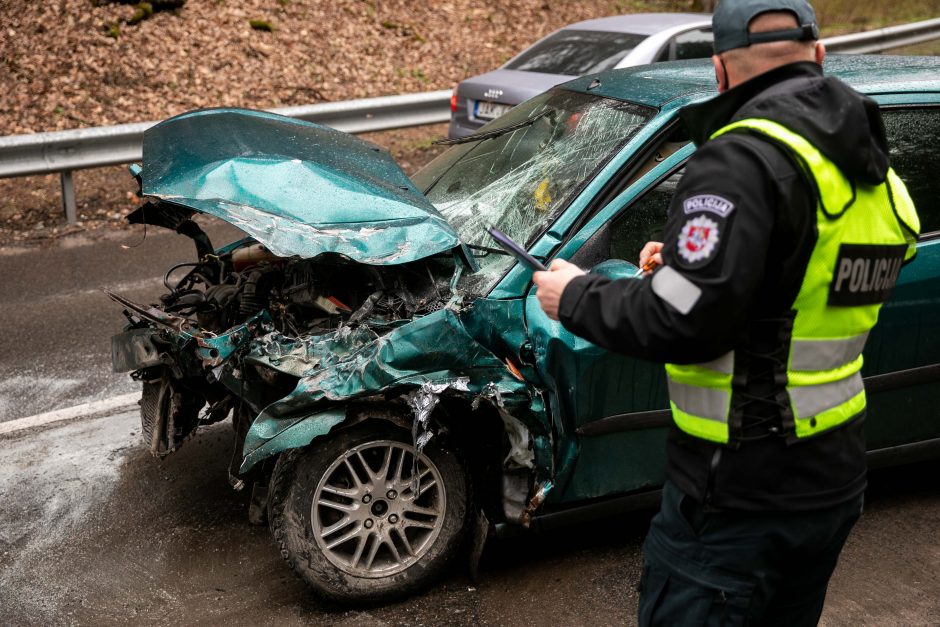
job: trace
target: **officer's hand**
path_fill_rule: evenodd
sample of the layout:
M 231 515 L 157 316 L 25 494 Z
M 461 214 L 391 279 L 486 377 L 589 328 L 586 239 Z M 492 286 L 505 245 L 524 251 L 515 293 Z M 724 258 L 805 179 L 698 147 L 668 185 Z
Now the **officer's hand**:
M 548 271 L 536 271 L 533 275 L 533 281 L 537 287 L 537 297 L 541 306 L 550 319 L 558 320 L 558 312 L 562 293 L 569 282 L 578 276 L 585 274 L 585 272 L 573 264 L 560 259 L 555 259 L 551 264 Z
M 660 252 L 663 247 L 663 243 L 660 242 L 650 241 L 641 250 L 639 256 L 639 267 L 642 268 L 652 259 L 655 266 L 659 266 L 663 265 L 662 257 Z M 645 272 L 645 274 L 649 274 L 653 271 L 651 270 Z

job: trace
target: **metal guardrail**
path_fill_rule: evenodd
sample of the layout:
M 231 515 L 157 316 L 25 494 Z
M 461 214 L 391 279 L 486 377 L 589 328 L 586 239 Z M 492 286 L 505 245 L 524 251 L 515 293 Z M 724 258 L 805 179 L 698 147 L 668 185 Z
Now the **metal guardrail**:
M 76 207 L 73 181 L 71 174 L 73 170 L 134 162 L 141 159 L 143 132 L 157 122 L 139 123 L 13 136 L 0 137 L 0 178 L 52 173 L 60 173 L 64 211 L 69 223 L 76 221 Z M 382 97 L 277 109 L 272 112 L 326 125 L 351 133 L 387 130 L 449 121 L 449 89 L 432 92 Z M 830 52 L 853 54 L 872 53 L 925 42 L 940 38 L 940 18 L 915 23 L 829 38 L 821 40 Z
M 847 54 L 864 54 L 883 51 L 922 43 L 940 38 L 940 18 L 913 23 L 828 38 L 822 40 L 828 51 Z
M 145 122 L 111 126 L 0 137 L 0 177 L 13 177 L 53 173 L 60 173 L 63 204 L 68 223 L 76 222 L 76 205 L 72 171 L 134 162 L 141 160 L 143 132 L 158 122 Z M 372 98 L 275 109 L 271 112 L 330 126 L 349 133 L 359 133 L 394 129 L 445 122 L 450 119 L 450 89 L 432 92 Z

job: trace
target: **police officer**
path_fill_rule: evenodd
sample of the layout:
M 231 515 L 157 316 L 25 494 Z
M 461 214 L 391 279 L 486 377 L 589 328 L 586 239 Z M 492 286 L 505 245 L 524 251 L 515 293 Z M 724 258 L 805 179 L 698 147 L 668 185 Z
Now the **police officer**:
M 815 13 L 806 0 L 722 0 L 712 19 L 719 96 L 680 112 L 697 146 L 671 204 L 663 243 L 649 242 L 640 254 L 640 266 L 652 258 L 660 266 L 641 281 L 609 279 L 587 273 L 560 259 L 534 277 L 543 309 L 571 331 L 605 348 L 641 358 L 665 361 L 674 424 L 667 441 L 667 469 L 662 504 L 645 543 L 639 615 L 641 625 L 760 624 L 800 625 L 817 623 L 839 552 L 861 511 L 866 472 L 863 426 L 865 396 L 860 371 L 865 340 L 903 265 L 912 258 L 919 222 L 905 187 L 889 167 L 884 127 L 876 104 L 821 70 L 825 49 L 819 44 Z

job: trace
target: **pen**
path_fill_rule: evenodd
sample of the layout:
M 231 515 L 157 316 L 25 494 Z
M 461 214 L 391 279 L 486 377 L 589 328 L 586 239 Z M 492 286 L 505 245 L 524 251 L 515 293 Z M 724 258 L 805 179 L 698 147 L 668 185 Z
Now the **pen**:
M 659 265 L 652 257 L 640 268 L 639 268 L 633 276 L 636 277 L 640 276 L 646 272 L 650 272 Z

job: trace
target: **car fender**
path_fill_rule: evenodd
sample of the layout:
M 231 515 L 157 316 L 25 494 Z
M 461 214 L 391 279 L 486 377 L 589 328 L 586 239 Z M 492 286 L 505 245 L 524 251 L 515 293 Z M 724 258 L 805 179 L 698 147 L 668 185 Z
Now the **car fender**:
M 396 410 L 392 405 L 372 402 L 353 402 L 347 405 L 337 405 L 300 416 L 289 422 L 262 414 L 254 421 L 246 435 L 243 447 L 243 460 L 239 470 L 240 475 L 245 474 L 260 462 L 288 450 L 307 446 L 318 438 L 340 430 L 349 428 L 368 420 L 379 420 L 387 422 L 409 431 L 413 429 L 414 416 L 406 410 Z M 422 386 L 405 386 L 413 394 L 422 391 Z M 452 388 L 451 384 L 439 383 L 440 389 Z
M 275 339 L 257 343 L 249 362 L 299 377 L 296 388 L 285 397 L 267 406 L 254 420 L 246 436 L 240 473 L 244 474 L 261 460 L 288 449 L 305 446 L 343 423 L 356 420 L 368 402 L 367 418 L 385 416 L 388 411 L 377 411 L 368 399 L 380 394 L 385 397 L 398 396 L 408 416 L 402 424 L 426 429 L 430 415 L 442 394 L 462 397 L 469 402 L 487 400 L 517 413 L 538 440 L 538 450 L 548 455 L 549 459 L 539 458 L 540 466 L 550 467 L 548 440 L 549 428 L 537 389 L 471 335 L 462 319 L 472 319 L 471 329 L 480 336 L 491 333 L 502 309 L 476 303 L 477 307 L 464 307 L 457 311 L 445 308 L 426 315 L 376 338 L 363 328 L 358 336 L 355 331 L 340 332 L 329 338 L 320 338 L 314 345 L 294 340 L 281 341 L 274 350 L 269 347 Z M 332 360 L 310 361 L 327 353 Z M 481 337 L 488 345 L 495 338 Z
M 314 440 L 327 434 L 336 426 L 344 422 L 347 417 L 346 407 L 337 406 L 304 415 L 285 425 L 285 421 L 262 416 L 252 424 L 246 436 L 243 448 L 244 457 L 238 474 L 244 475 L 259 462 L 288 450 L 306 446 Z

